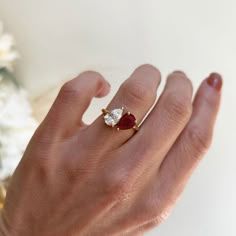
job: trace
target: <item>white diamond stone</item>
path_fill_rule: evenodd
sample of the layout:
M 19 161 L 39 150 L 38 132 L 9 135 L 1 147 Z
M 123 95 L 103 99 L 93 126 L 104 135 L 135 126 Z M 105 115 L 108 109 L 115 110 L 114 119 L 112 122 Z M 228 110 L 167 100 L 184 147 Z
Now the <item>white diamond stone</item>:
M 112 127 L 116 125 L 118 123 L 122 116 L 123 112 L 123 110 L 121 109 L 115 109 L 111 111 L 105 115 L 104 116 L 105 123 L 109 126 L 113 126 Z

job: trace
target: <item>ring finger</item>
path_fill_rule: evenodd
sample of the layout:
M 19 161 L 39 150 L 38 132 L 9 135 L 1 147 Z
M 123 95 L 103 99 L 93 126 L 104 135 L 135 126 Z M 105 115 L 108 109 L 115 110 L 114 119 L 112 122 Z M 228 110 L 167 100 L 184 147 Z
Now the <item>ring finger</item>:
M 144 118 L 146 114 L 155 102 L 156 98 L 157 89 L 159 85 L 161 80 L 161 76 L 159 71 L 154 67 L 150 65 L 142 65 L 136 69 L 133 73 L 120 87 L 118 91 L 112 100 L 109 104 L 106 109 L 110 111 L 116 109 L 124 107 L 124 113 L 129 112 L 134 115 L 138 122 L 139 122 Z M 113 148 L 118 147 L 128 140 L 134 133 L 133 129 L 124 130 L 117 132 L 116 128 L 108 127 L 104 122 L 103 114 L 93 122 L 87 130 L 88 137 L 89 137 L 93 144 L 96 143 L 99 145 L 105 142 L 109 143 L 109 148 Z M 99 139 L 96 138 L 99 137 Z

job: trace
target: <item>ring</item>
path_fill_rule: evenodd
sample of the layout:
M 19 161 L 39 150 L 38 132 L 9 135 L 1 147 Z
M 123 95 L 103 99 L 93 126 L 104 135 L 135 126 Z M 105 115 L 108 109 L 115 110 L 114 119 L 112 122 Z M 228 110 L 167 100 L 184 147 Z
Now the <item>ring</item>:
M 110 111 L 106 109 L 102 109 L 103 116 L 104 118 L 105 124 L 111 127 L 115 127 L 119 132 L 119 130 L 134 129 L 138 132 L 139 128 L 137 124 L 137 120 L 134 115 L 129 112 L 123 114 L 124 112 L 124 107 L 121 108 L 115 109 L 114 109 Z

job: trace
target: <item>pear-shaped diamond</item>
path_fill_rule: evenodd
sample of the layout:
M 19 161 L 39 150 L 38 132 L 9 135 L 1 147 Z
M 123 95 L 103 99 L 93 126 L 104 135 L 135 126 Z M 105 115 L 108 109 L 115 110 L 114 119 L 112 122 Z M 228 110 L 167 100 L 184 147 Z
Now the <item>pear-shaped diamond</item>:
M 123 113 L 123 109 L 115 109 L 111 111 L 104 115 L 104 118 L 105 122 L 108 126 L 112 126 L 113 127 L 118 123 L 121 118 Z

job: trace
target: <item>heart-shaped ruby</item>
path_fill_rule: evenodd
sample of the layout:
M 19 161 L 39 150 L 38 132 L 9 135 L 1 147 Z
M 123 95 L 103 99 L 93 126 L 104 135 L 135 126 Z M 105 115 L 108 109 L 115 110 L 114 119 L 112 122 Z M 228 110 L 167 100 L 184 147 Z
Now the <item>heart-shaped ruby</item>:
M 118 128 L 122 130 L 129 129 L 133 128 L 136 124 L 136 119 L 134 115 L 133 114 L 129 114 L 127 113 L 123 115 L 120 120 L 116 126 Z

